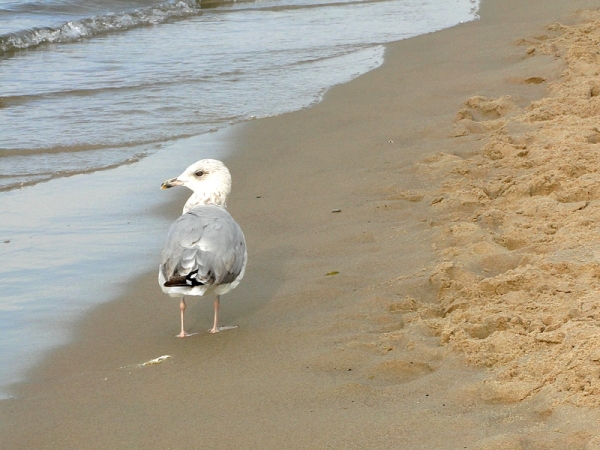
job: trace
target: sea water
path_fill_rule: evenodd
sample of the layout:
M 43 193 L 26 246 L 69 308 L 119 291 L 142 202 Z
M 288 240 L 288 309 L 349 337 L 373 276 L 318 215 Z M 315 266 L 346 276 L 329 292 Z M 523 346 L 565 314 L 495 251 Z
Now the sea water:
M 233 124 L 305 108 L 319 101 L 328 87 L 348 81 L 382 64 L 385 43 L 439 30 L 476 18 L 478 0 L 277 0 L 227 2 L 183 0 L 164 2 L 157 0 L 116 0 L 99 2 L 90 0 L 0 0 L 0 388 L 18 380 L 48 349 L 66 341 L 78 315 L 97 303 L 108 300 L 128 278 L 151 268 L 167 229 L 148 213 L 153 204 L 130 204 L 137 191 L 142 199 L 163 178 L 177 175 L 188 164 L 202 157 L 223 157 L 223 130 Z M 197 153 L 212 138 L 211 152 Z

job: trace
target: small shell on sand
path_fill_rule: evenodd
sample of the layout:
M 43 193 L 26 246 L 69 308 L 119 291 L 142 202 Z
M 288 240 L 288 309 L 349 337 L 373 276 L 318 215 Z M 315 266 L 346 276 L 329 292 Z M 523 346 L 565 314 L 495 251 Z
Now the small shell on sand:
M 159 357 L 148 361 L 140 365 L 142 366 L 146 366 L 159 364 L 172 357 L 170 356 L 172 355 L 164 355 Z

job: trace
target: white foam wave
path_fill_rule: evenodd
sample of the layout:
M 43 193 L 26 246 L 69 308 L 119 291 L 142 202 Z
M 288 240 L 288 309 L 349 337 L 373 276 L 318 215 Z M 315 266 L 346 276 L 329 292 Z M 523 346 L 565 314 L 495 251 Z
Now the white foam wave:
M 34 28 L 0 36 L 0 54 L 34 47 L 46 43 L 68 43 L 95 36 L 108 33 L 127 30 L 143 26 L 156 25 L 171 20 L 184 18 L 200 14 L 200 9 L 193 0 L 179 0 L 174 3 L 163 4 L 147 8 L 140 9 L 124 13 L 103 15 L 67 22 L 56 28 L 49 27 L 39 28 Z

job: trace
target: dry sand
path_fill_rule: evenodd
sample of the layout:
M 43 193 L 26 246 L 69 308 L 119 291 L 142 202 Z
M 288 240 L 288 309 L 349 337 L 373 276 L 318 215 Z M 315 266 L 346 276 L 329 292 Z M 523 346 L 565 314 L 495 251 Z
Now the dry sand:
M 127 295 L 97 309 L 80 324 L 78 341 L 53 353 L 15 392 L 15 399 L 0 402 L 0 449 L 336 448 L 355 449 L 600 449 L 600 396 L 599 309 L 594 295 L 600 288 L 600 269 L 594 257 L 600 249 L 595 223 L 600 217 L 596 150 L 600 142 L 600 131 L 594 121 L 600 108 L 599 14 L 574 10 L 599 6 L 597 1 L 483 0 L 481 20 L 388 46 L 385 66 L 329 92 L 322 103 L 310 109 L 246 125 L 234 143 L 239 155 L 228 161 L 235 181 L 229 209 L 246 232 L 250 259 L 246 279 L 223 300 L 223 323 L 241 325 L 237 330 L 179 340 L 172 337 L 178 330 L 177 303 L 161 295 L 154 272 L 145 275 Z M 190 302 L 188 327 L 192 330 L 209 329 L 211 301 Z M 142 365 L 162 355 L 172 356 L 158 364 Z M 180 203 L 162 212 L 176 217 Z
M 467 99 L 456 117 L 455 136 L 482 139 L 482 146 L 466 159 L 440 152 L 419 164 L 423 176 L 446 180 L 438 189 L 419 193 L 439 215 L 431 225 L 441 228 L 435 244 L 443 261 L 434 271 L 431 280 L 437 287 L 442 317 L 427 321 L 446 344 L 465 353 L 468 361 L 492 369 L 489 395 L 503 401 L 518 401 L 540 392 L 550 395 L 556 404 L 566 402 L 593 407 L 600 407 L 600 305 L 597 298 L 600 287 L 600 234 L 597 227 L 600 216 L 600 129 L 600 11 L 580 13 L 581 22 L 574 26 L 550 24 L 543 33 L 518 42 L 530 57 L 551 56 L 562 64 L 560 76 L 542 73 L 525 79 L 524 83 L 548 83 L 546 97 L 520 107 L 519 100 L 508 95 L 497 98 L 475 96 Z

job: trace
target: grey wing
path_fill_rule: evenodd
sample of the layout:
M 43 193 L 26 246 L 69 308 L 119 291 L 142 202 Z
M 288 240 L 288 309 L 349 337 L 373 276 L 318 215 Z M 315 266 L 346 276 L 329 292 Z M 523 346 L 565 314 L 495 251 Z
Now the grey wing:
M 165 285 L 186 285 L 191 286 L 204 285 L 208 286 L 230 283 L 236 280 L 242 271 L 245 264 L 246 254 L 245 240 L 241 229 L 227 211 L 215 206 L 201 206 L 193 209 L 179 217 L 170 228 L 162 253 L 161 269 L 166 281 Z

